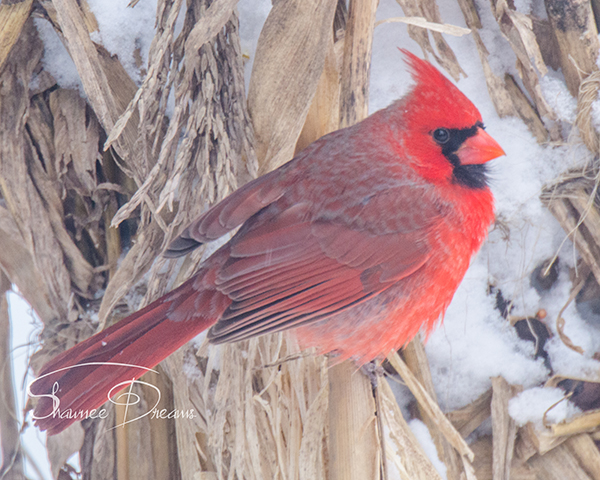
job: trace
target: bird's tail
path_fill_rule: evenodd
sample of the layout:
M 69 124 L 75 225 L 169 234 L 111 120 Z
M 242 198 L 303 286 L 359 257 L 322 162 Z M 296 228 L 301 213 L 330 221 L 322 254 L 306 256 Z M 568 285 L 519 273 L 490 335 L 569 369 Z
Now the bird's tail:
M 57 434 L 76 421 L 99 414 L 95 411 L 112 396 L 141 376 L 191 339 L 214 324 L 229 303 L 229 299 L 215 290 L 206 278 L 212 272 L 204 270 L 173 291 L 137 312 L 80 343 L 59 355 L 45 365 L 37 379 L 29 385 L 28 393 L 37 400 L 33 415 L 36 426 L 50 434 Z

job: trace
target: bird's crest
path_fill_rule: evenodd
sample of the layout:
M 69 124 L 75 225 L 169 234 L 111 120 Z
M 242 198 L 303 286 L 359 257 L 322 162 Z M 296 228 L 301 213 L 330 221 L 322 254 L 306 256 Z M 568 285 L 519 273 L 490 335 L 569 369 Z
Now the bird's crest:
M 416 83 L 411 92 L 412 104 L 420 107 L 413 113 L 423 116 L 433 115 L 437 122 L 449 128 L 462 128 L 469 127 L 481 120 L 481 115 L 478 110 L 468 98 L 447 78 L 435 67 L 430 63 L 417 57 L 406 49 L 399 49 L 405 57 L 405 61 L 410 69 L 413 79 Z M 420 111 L 434 109 L 435 112 Z

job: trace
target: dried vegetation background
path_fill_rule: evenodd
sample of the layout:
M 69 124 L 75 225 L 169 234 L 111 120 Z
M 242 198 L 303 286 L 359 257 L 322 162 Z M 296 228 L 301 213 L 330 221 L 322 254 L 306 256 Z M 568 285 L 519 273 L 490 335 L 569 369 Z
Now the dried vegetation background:
M 160 0 L 147 72 L 139 89 L 116 58 L 89 37 L 98 25 L 85 0 L 4 0 L 0 8 L 0 290 L 3 294 L 15 283 L 44 323 L 40 350 L 30 359 L 34 372 L 45 361 L 99 329 L 122 318 L 190 276 L 206 252 L 198 251 L 177 262 L 161 259 L 160 252 L 186 222 L 254 176 L 278 166 L 320 135 L 363 119 L 367 115 L 368 80 L 376 0 L 312 0 L 276 0 L 261 34 L 246 99 L 235 0 L 188 0 Z M 222 347 L 186 346 L 160 365 L 161 375 L 144 379 L 157 385 L 163 394 L 161 409 L 196 412 L 196 417 L 164 421 L 140 420 L 106 432 L 125 415 L 122 408 L 113 410 L 108 420 L 84 422 L 47 441 L 54 476 L 63 479 L 79 477 L 64 461 L 79 450 L 83 479 L 286 479 L 293 480 L 398 478 L 416 480 L 440 478 L 407 425 L 385 380 L 374 396 L 369 382 L 348 363 L 328 368 L 326 358 L 301 355 L 291 336 L 274 335 Z M 566 424 L 549 425 L 542 432 L 530 425 L 518 429 L 507 413 L 508 401 L 520 388 L 494 378 L 491 390 L 467 407 L 444 415 L 439 409 L 422 344 L 416 340 L 400 355 L 388 358 L 387 373 L 402 379 L 417 398 L 415 413 L 426 423 L 450 480 L 497 480 L 600 479 L 600 416 L 592 400 L 586 413 Z M 490 67 L 486 46 L 478 32 L 482 25 L 473 0 L 457 0 L 477 46 L 490 95 L 500 116 L 520 116 L 539 142 L 566 142 L 538 83 L 549 67 L 562 70 L 569 91 L 578 98 L 577 126 L 581 141 L 598 156 L 600 141 L 589 117 L 600 83 L 596 59 L 600 48 L 594 9 L 600 9 L 598 0 L 545 0 L 548 21 L 518 13 L 510 0 L 491 0 L 489 7 L 516 56 L 520 79 L 496 76 Z M 590 290 L 600 281 L 600 213 L 597 208 L 598 169 L 593 165 L 548 188 L 543 198 L 574 241 L 582 258 L 579 289 Z M 3 479 L 23 479 L 23 458 L 11 379 L 8 311 L 4 294 L 0 305 L 0 421 Z M 435 0 L 400 0 L 411 37 L 455 79 L 463 74 L 441 32 L 452 29 L 442 24 Z M 67 48 L 81 78 L 87 101 L 74 91 L 61 89 L 41 65 L 43 46 L 31 21 L 34 16 L 49 20 Z M 464 439 L 491 416 L 493 434 L 468 445 Z M 597 399 L 599 386 L 590 379 L 576 384 Z M 138 389 L 143 409 L 154 402 L 151 389 Z M 170 118 L 165 115 L 169 94 L 176 104 Z M 175 36 L 175 21 L 185 14 L 183 30 Z M 553 378 L 552 384 L 575 383 L 578 379 Z

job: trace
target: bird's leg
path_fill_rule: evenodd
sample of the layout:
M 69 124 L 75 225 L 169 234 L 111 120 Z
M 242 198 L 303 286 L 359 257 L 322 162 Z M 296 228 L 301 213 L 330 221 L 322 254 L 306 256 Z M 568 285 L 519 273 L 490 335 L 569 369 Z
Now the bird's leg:
M 371 383 L 374 393 L 377 388 L 378 384 L 378 377 L 383 377 L 385 373 L 384 369 L 381 365 L 377 360 L 374 360 L 369 362 L 361 367 L 361 371 L 368 377 Z
M 378 386 L 379 378 L 384 376 L 384 369 L 378 361 L 374 360 L 360 367 L 363 372 L 369 379 L 371 383 L 373 394 L 375 401 L 377 425 L 381 456 L 380 474 L 382 480 L 388 480 L 387 469 L 387 461 L 385 443 L 385 437 L 383 427 L 383 421 L 382 416 L 383 412 L 381 403 L 380 392 Z

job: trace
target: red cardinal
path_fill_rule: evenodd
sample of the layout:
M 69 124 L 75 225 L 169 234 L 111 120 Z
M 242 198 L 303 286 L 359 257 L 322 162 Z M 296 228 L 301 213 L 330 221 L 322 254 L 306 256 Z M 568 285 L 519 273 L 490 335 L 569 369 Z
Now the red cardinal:
M 407 344 L 421 328 L 428 333 L 445 311 L 494 218 L 493 197 L 487 183 L 485 163 L 505 153 L 485 131 L 478 109 L 433 66 L 404 50 L 416 84 L 406 96 L 354 126 L 331 133 L 313 143 L 285 165 L 243 186 L 190 224 L 170 246 L 165 255 L 178 257 L 241 226 L 233 238 L 204 262 L 197 274 L 173 291 L 139 311 L 49 361 L 31 387 L 32 394 L 41 396 L 34 413 L 38 427 L 54 435 L 75 421 L 52 412 L 53 404 L 63 412 L 86 412 L 103 404 L 114 385 L 139 378 L 145 371 L 130 365 L 152 367 L 207 328 L 211 343 L 237 341 L 261 334 L 294 328 L 301 344 L 362 364 Z M 102 362 L 117 362 L 125 366 L 106 365 Z M 97 364 L 74 368 L 83 362 Z

